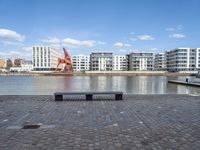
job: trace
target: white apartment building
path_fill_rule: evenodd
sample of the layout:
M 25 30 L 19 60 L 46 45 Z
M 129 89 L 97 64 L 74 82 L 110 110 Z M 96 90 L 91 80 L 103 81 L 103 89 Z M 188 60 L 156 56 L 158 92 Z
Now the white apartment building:
M 90 70 L 95 71 L 111 71 L 113 67 L 112 68 L 113 62 L 113 53 L 107 52 L 94 52 L 90 54 Z
M 114 56 L 113 57 L 113 70 L 127 70 L 127 63 L 126 56 L 120 56 L 116 55 Z
M 150 71 L 154 70 L 154 53 L 148 52 L 135 52 L 131 53 L 127 55 L 128 65 L 128 70 L 135 71 Z
M 90 56 L 84 55 L 77 55 L 72 57 L 73 63 L 73 67 L 74 71 L 83 71 L 90 70 Z
M 166 70 L 166 54 L 164 53 L 159 53 L 155 55 L 154 64 L 154 70 L 159 70 L 157 71 L 162 70 Z
M 55 70 L 57 66 L 59 56 L 61 59 L 62 57 L 62 55 L 54 49 L 50 47 L 46 46 L 33 46 L 32 55 L 32 59 L 34 71 L 55 71 Z M 60 68 L 63 66 L 61 65 L 58 67 Z
M 12 72 L 31 72 L 33 69 L 33 65 L 31 64 L 22 64 L 21 67 L 11 67 L 10 70 Z
M 170 71 L 193 71 L 200 70 L 200 48 L 176 48 L 176 49 L 169 51 L 168 50 L 166 54 L 167 58 L 167 70 Z

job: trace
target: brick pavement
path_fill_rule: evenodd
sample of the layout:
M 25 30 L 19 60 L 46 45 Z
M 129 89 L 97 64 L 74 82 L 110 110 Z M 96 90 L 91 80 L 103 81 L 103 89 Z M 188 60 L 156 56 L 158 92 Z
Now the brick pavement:
M 102 101 L 100 97 L 96 97 L 96 101 L 73 100 L 72 96 L 70 101 L 55 102 L 52 96 L 0 96 L 0 149 L 6 150 L 15 149 L 19 150 L 26 149 L 80 149 L 84 150 L 103 149 L 107 150 L 136 149 L 159 149 L 183 149 L 187 150 L 189 149 L 200 150 L 200 97 L 196 96 L 182 95 L 125 95 L 123 101 L 106 100 L 113 97 L 106 97 Z M 39 129 L 20 129 L 27 124 L 37 124 L 41 125 Z M 75 97 L 81 99 L 84 97 Z

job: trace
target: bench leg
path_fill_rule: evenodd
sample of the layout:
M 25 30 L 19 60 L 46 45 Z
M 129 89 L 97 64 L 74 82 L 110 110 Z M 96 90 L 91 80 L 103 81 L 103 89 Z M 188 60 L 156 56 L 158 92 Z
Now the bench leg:
M 63 95 L 55 95 L 55 101 L 63 101 Z
M 92 100 L 93 99 L 93 95 L 91 94 L 86 94 L 86 100 Z
M 123 100 L 123 95 L 121 94 L 116 94 L 115 97 L 116 100 Z

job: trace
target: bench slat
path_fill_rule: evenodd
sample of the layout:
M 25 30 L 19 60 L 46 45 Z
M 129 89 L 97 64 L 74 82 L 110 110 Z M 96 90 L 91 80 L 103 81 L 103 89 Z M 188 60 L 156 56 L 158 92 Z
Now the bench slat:
M 92 94 L 123 94 L 123 92 L 116 92 L 110 91 L 112 92 L 57 92 L 53 95 L 79 95 Z

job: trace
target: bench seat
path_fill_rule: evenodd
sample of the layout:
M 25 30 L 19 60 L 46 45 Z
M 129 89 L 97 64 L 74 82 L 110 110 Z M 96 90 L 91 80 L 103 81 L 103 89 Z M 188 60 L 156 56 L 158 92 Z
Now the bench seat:
M 86 100 L 93 100 L 93 95 L 115 95 L 115 100 L 122 100 L 123 98 L 123 92 L 115 91 L 107 91 L 105 92 L 58 92 L 54 93 L 55 99 L 55 101 L 62 101 L 63 99 L 63 95 L 84 95 L 86 96 Z

